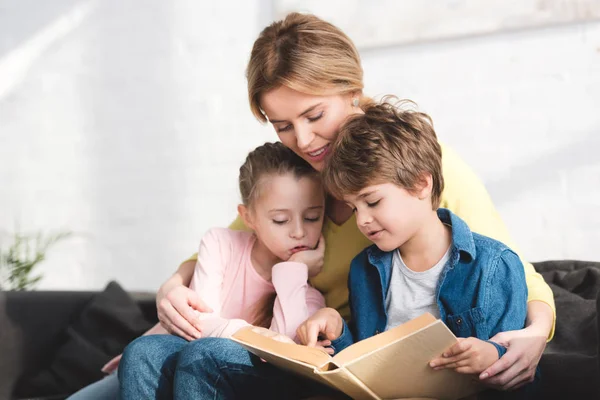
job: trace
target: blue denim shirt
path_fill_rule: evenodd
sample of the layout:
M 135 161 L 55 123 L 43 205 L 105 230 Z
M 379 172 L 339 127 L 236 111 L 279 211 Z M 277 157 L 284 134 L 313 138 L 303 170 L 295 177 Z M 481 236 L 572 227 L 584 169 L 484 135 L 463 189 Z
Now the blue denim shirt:
M 527 301 L 527 290 L 523 266 L 517 254 L 500 242 L 472 232 L 464 221 L 447 209 L 440 208 L 437 212 L 441 221 L 452 227 L 452 245 L 450 258 L 440 275 L 436 291 L 436 297 L 441 319 L 457 337 L 476 337 L 483 340 L 487 340 L 499 332 L 522 329 L 525 325 Z M 354 343 L 384 331 L 387 324 L 386 297 L 390 283 L 393 252 L 385 252 L 373 245 L 360 252 L 352 261 L 348 278 L 350 307 L 352 316 L 352 329 L 344 322 L 342 335 L 331 343 L 336 353 Z M 505 348 L 491 341 L 497 347 L 500 357 L 506 352 Z

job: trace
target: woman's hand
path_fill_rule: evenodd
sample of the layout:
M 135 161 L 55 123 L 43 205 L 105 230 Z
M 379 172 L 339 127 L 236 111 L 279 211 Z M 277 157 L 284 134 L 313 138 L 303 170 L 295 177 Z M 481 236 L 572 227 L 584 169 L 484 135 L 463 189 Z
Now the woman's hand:
M 322 233 L 319 240 L 316 249 L 300 251 L 292 255 L 288 261 L 300 262 L 306 264 L 308 268 L 308 276 L 313 277 L 319 274 L 323 267 L 324 263 L 325 245 L 325 241 Z
M 212 312 L 212 309 L 205 304 L 197 293 L 181 283 L 181 278 L 176 274 L 159 289 L 157 296 L 157 312 L 160 323 L 169 333 L 179 336 L 189 341 L 200 338 L 202 334 L 201 322 L 197 316 L 198 312 Z M 190 262 L 192 265 L 192 274 L 194 262 Z M 184 263 L 181 267 L 187 267 Z
M 116 370 L 118 366 L 122 356 L 122 354 L 120 354 L 112 359 L 102 367 L 101 371 L 106 374 L 110 374 Z
M 551 307 L 542 301 L 529 301 L 528 306 L 526 329 L 498 333 L 491 340 L 506 347 L 507 351 L 500 359 L 480 374 L 479 378 L 483 384 L 499 390 L 513 390 L 533 381 L 537 366 L 541 358 L 554 322 L 554 313 Z
M 448 368 L 455 369 L 458 373 L 467 374 L 477 374 L 481 372 L 498 360 L 498 352 L 495 345 L 473 337 L 467 338 L 458 338 L 458 342 L 449 349 L 445 351 L 441 357 L 431 361 L 430 366 L 437 370 Z
M 546 345 L 547 335 L 538 333 L 528 327 L 522 330 L 502 332 L 491 338 L 491 340 L 506 347 L 507 351 L 501 358 L 481 373 L 479 377 L 482 383 L 499 390 L 513 390 L 533 381 L 536 369 Z

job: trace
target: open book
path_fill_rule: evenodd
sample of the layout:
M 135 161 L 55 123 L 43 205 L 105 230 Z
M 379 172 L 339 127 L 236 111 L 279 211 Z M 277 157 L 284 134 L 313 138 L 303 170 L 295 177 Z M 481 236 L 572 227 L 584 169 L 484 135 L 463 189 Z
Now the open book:
M 468 375 L 459 374 L 452 370 L 435 371 L 428 365 L 429 361 L 438 356 L 455 343 L 457 339 L 441 320 L 437 320 L 430 313 L 426 313 L 393 329 L 354 344 L 332 357 L 319 349 L 276 341 L 247 329 L 240 330 L 231 338 L 250 352 L 279 367 L 318 381 L 333 387 L 356 399 L 399 399 L 410 398 L 459 399 L 481 390 L 481 386 Z

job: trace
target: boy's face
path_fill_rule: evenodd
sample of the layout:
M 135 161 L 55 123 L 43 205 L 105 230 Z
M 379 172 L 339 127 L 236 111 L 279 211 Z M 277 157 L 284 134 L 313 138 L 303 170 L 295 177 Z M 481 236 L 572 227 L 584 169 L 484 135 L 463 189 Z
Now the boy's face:
M 432 211 L 431 199 L 423 190 L 412 192 L 391 183 L 384 183 L 365 187 L 357 194 L 345 195 L 344 199 L 355 212 L 358 227 L 361 232 L 379 248 L 384 251 L 391 251 L 404 245 L 417 235 Z

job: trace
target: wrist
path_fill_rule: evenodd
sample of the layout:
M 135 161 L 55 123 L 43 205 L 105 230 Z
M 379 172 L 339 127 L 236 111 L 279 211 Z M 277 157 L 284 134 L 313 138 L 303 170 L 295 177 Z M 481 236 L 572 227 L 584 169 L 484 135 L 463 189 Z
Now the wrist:
M 529 335 L 538 336 L 549 337 L 553 324 L 554 313 L 549 305 L 540 301 L 533 301 L 528 303 L 527 318 L 525 330 Z

